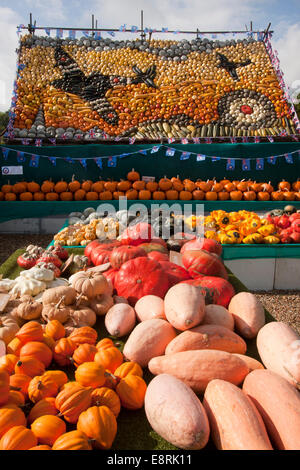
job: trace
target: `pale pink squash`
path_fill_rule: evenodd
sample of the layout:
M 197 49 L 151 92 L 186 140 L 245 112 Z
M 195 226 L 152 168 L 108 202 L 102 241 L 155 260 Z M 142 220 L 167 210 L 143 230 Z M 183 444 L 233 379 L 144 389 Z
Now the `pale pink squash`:
M 260 413 L 263 419 L 269 435 L 278 450 L 300 450 L 300 394 L 290 383 L 276 373 L 266 370 L 253 370 L 246 378 L 243 385 L 243 390 L 252 401 Z
M 204 318 L 202 322 L 204 324 L 213 324 L 223 326 L 233 331 L 234 329 L 234 319 L 232 314 L 224 307 L 220 305 L 210 304 L 205 306 L 205 314 Z
M 110 308 L 105 317 L 105 326 L 110 335 L 117 337 L 121 337 L 126 335 L 130 333 L 133 329 L 135 325 L 136 321 L 136 317 L 134 309 L 130 305 L 123 303 L 118 304 Z
M 275 372 L 283 377 L 295 386 L 300 389 L 300 337 L 294 329 L 284 322 L 269 322 L 259 332 L 257 338 L 257 348 L 261 359 L 266 368 Z
M 195 286 L 183 283 L 180 283 L 172 287 L 167 293 L 164 300 L 165 308 L 165 314 L 168 321 L 177 329 L 183 331 L 194 327 L 200 324 L 204 317 L 205 313 L 205 300 L 203 295 L 200 290 Z
M 256 337 L 259 330 L 262 328 L 265 323 L 265 316 L 264 307 L 255 295 L 249 292 L 241 292 L 232 297 L 228 307 L 229 312 L 233 315 L 236 329 L 239 334 L 246 338 L 250 339 Z
M 146 295 L 138 300 L 135 306 L 136 315 L 139 321 L 143 321 L 155 318 L 167 319 L 164 312 L 164 301 L 160 297 L 153 295 Z
M 264 369 L 264 367 L 262 363 L 252 357 L 243 354 L 235 353 L 233 354 L 235 355 L 245 362 L 248 367 L 250 372 L 253 370 L 260 369 Z
M 253 403 L 239 387 L 223 380 L 212 380 L 207 387 L 204 396 L 203 404 L 208 417 L 211 429 L 211 435 L 216 447 L 220 450 L 273 450 L 264 424 L 262 418 Z
M 162 319 L 152 319 L 150 320 L 146 320 L 138 324 L 131 333 L 124 347 L 123 352 L 124 356 L 131 361 L 137 362 L 142 367 L 146 367 L 151 358 L 164 354 L 166 347 L 169 343 L 176 335 L 174 328 L 166 321 Z
M 182 449 L 193 450 L 201 449 L 207 444 L 209 436 L 209 425 L 206 413 L 199 399 L 193 391 L 185 384 L 180 380 L 168 374 L 161 374 L 156 377 L 149 383 L 145 397 L 145 412 L 148 420 L 152 428 L 163 438 L 177 447 Z
M 214 379 L 220 379 L 228 381 L 238 386 L 243 381 L 249 370 L 244 361 L 230 353 L 216 350 L 191 350 L 158 357 L 155 357 L 149 361 L 148 367 L 151 373 L 155 375 L 166 373 L 176 377 L 184 382 L 193 389 L 196 393 L 200 393 L 204 392 L 209 382 Z
M 209 349 L 225 351 L 232 353 L 238 353 L 243 354 L 246 352 L 247 346 L 244 340 L 234 332 L 222 326 L 214 325 L 201 325 L 181 333 L 169 343 L 164 354 L 171 354 L 182 351 Z

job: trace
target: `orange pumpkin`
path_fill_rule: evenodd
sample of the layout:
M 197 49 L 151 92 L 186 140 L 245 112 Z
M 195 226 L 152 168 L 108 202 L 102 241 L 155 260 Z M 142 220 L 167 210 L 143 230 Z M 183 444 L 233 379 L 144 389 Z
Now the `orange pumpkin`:
M 270 200 L 270 193 L 267 191 L 259 191 L 257 194 L 257 199 L 261 201 L 266 201 Z
M 295 182 L 293 182 L 292 187 L 293 190 L 298 192 L 299 190 L 300 192 L 300 179 L 299 179 Z
M 63 450 L 67 451 L 72 450 L 92 450 L 92 447 L 88 438 L 82 431 L 74 430 L 63 434 L 57 439 L 53 445 L 52 450 Z
M 18 358 L 16 355 L 12 354 L 7 354 L 1 357 L 0 358 L 0 371 L 5 371 L 10 375 L 14 373 L 16 362 L 17 364 Z
M 140 200 L 150 200 L 151 198 L 152 192 L 147 189 L 139 191 L 138 198 Z
M 93 182 L 89 180 L 84 180 L 81 185 L 81 189 L 85 190 L 87 192 L 91 191 L 92 186 Z
M 282 180 L 282 181 L 278 183 L 278 189 L 282 191 L 288 190 L 288 192 L 291 188 L 291 184 L 288 182 L 284 180 Z
M 165 177 L 160 179 L 158 184 L 160 189 L 163 191 L 166 191 L 172 188 L 172 184 L 171 180 L 164 176 Z
M 54 191 L 54 187 L 55 185 L 51 180 L 47 180 L 43 182 L 41 186 L 41 191 L 44 193 L 49 193 Z
M 5 196 L 3 192 L 1 190 L 0 193 L 0 201 L 3 201 L 5 198 Z
M 23 360 L 18 360 L 15 366 L 15 374 L 23 374 L 28 376 L 33 377 L 37 375 L 42 375 L 45 371 L 45 367 L 43 363 L 37 359 L 29 356 L 30 357 L 24 357 Z
M 91 388 L 82 387 L 79 383 L 75 382 L 75 385 L 67 386 L 59 392 L 56 398 L 55 403 L 56 408 L 57 408 L 66 421 L 73 424 L 76 423 L 81 413 L 89 407 L 91 403 L 91 394 L 93 389 Z
M 33 194 L 30 192 L 25 192 L 21 194 L 20 195 L 20 200 L 23 201 L 32 201 L 33 199 Z
M 112 193 L 117 190 L 117 184 L 119 184 L 115 181 L 108 181 L 104 183 L 104 187 L 105 191 L 111 192 Z
M 33 199 L 36 201 L 41 201 L 45 200 L 45 194 L 43 192 L 39 191 L 40 192 L 35 192 L 33 195 Z
M 267 191 L 268 193 L 272 193 L 274 190 L 273 185 L 272 187 L 271 182 L 267 183 L 263 183 L 262 186 L 262 191 Z
M 223 190 L 224 188 L 223 184 L 219 182 L 220 183 L 216 182 L 215 182 L 212 187 L 212 190 L 216 192 L 219 192 Z
M 81 344 L 87 343 L 90 344 L 95 345 L 97 341 L 97 334 L 96 330 L 90 327 L 86 326 L 87 327 L 83 327 L 77 328 L 71 333 L 69 337 L 77 346 Z
M 99 194 L 97 192 L 93 191 L 90 191 L 86 192 L 86 200 L 98 200 L 99 198 Z M 103 194 L 102 192 L 101 194 Z
M 64 421 L 57 416 L 51 415 L 44 415 L 36 419 L 31 425 L 31 429 L 34 434 L 37 438 L 39 443 L 43 445 L 47 445 L 52 446 L 59 437 L 66 432 L 66 425 Z
M 225 190 L 221 190 L 223 191 L 218 192 L 218 200 L 228 200 L 230 196 L 228 192 Z
M 254 182 L 251 184 L 250 185 L 250 189 L 256 192 L 256 193 L 261 192 L 263 188 L 262 187 L 262 183 L 258 183 Z
M 42 362 L 45 366 L 47 368 L 50 364 L 52 360 L 52 352 L 50 348 L 44 343 L 36 341 L 32 341 L 27 343 L 21 347 L 20 352 L 20 359 L 22 360 L 26 357 L 30 356 L 35 358 Z
M 74 200 L 79 201 L 81 201 L 85 199 L 86 198 L 86 194 L 85 190 L 81 189 L 78 189 L 78 190 L 74 192 Z
M 286 191 L 283 191 L 284 200 L 288 201 L 292 201 L 295 200 L 295 193 L 292 191 L 284 190 Z
M 196 186 L 194 182 L 190 180 L 186 180 L 184 184 L 184 189 L 190 192 L 193 192 L 196 188 Z
M 63 385 L 67 383 L 68 382 L 68 378 L 65 372 L 64 372 L 60 370 L 49 370 L 44 373 L 45 376 L 48 376 L 58 385 L 59 389 L 63 387 Z
M 96 347 L 96 346 L 86 343 L 87 344 L 82 344 L 78 346 L 75 350 L 73 354 L 73 360 L 76 367 L 86 362 L 92 362 L 94 359 L 95 355 L 98 351 Z
M 243 193 L 239 190 L 234 190 L 236 191 L 231 191 L 230 194 L 230 199 L 233 200 L 238 201 L 242 200 L 243 196 Z
M 54 361 L 58 364 L 63 367 L 71 365 L 73 362 L 72 356 L 76 348 L 76 344 L 72 341 L 71 337 L 67 337 L 69 338 L 62 338 L 57 341 L 54 348 L 53 357 Z
M 50 192 L 46 193 L 45 197 L 47 201 L 55 201 L 59 200 L 59 194 L 54 192 Z
M 105 381 L 105 368 L 101 365 L 95 362 L 86 362 L 78 366 L 75 372 L 75 380 L 81 385 L 85 387 L 90 387 L 95 388 L 103 386 Z
M 15 337 L 7 346 L 7 352 L 8 354 L 12 354 L 18 357 L 20 354 L 21 349 L 23 345 L 19 339 Z
M 17 182 L 19 183 L 15 183 L 12 188 L 12 192 L 16 194 L 20 194 L 26 192 L 27 190 L 27 186 L 26 184 L 22 182 Z
M 171 178 L 171 179 L 173 190 L 176 190 L 178 192 L 182 191 L 184 188 L 184 186 L 180 179 L 178 177 L 176 178 Z M 195 186 L 196 188 L 196 183 Z
M 121 198 L 119 197 L 124 197 L 125 195 L 125 193 L 121 191 L 116 191 L 114 192 L 113 193 L 113 198 L 114 200 L 118 200 Z
M 72 175 L 72 179 L 70 183 L 68 185 L 69 192 L 70 191 L 74 193 L 80 189 L 81 187 L 81 185 L 79 181 L 75 180 L 75 175 Z
M 236 189 L 239 191 L 243 192 L 247 191 L 249 184 L 248 182 L 241 180 L 243 181 L 241 181 L 236 185 Z
M 205 199 L 205 195 L 204 191 L 203 191 L 200 189 L 195 189 L 192 194 L 194 200 L 203 200 Z
M 206 200 L 213 201 L 217 200 L 218 196 L 218 193 L 217 193 L 213 191 L 207 191 L 205 195 Z
M 193 196 L 191 192 L 186 189 L 181 191 L 180 191 L 179 195 L 179 199 L 182 200 L 186 201 L 191 200 Z
M 106 450 L 110 449 L 117 433 L 117 421 L 112 411 L 106 406 L 93 406 L 84 411 L 79 417 L 77 425 L 77 429 L 87 435 L 88 438 L 93 440 L 93 446 L 98 449 Z
M 10 429 L 2 437 L 0 441 L 0 450 L 27 450 L 31 448 L 36 446 L 38 442 L 36 437 L 31 430 L 26 428 L 27 427 L 20 425 L 22 426 L 15 426 Z
M 285 198 L 284 197 L 283 191 L 279 190 L 277 191 L 273 191 L 271 194 L 271 199 L 277 201 L 281 201 Z
M 100 387 L 102 388 L 97 388 L 93 390 L 92 395 L 91 406 L 106 406 L 112 411 L 116 418 L 117 418 L 120 412 L 121 408 L 121 403 L 119 397 L 114 391 L 109 388 L 105 387 Z
M 137 375 L 141 377 L 143 377 L 143 371 L 141 367 L 138 363 L 131 361 L 127 361 L 122 364 L 114 371 L 114 375 L 120 379 L 124 378 L 130 374 Z
M 95 192 L 100 193 L 103 191 L 104 191 L 104 182 L 99 180 L 92 184 L 91 190 Z
M 113 192 L 115 191 L 104 190 L 106 191 L 103 191 L 103 192 L 99 194 L 99 199 L 102 200 L 112 200 L 113 196 Z
M 42 416 L 47 415 L 57 415 L 58 411 L 55 405 L 55 398 L 53 397 L 47 397 L 43 399 L 42 399 L 36 403 L 35 404 L 30 411 L 30 412 L 27 418 L 29 424 L 33 423 L 35 420 Z
M 29 398 L 33 403 L 37 403 L 39 401 L 48 397 L 55 397 L 58 392 L 58 386 L 56 382 L 50 376 L 46 375 L 42 375 L 40 376 L 36 376 L 30 381 L 28 389 L 28 394 Z
M 143 407 L 146 390 L 147 386 L 144 380 L 140 377 L 132 374 L 128 374 L 124 379 L 121 379 L 120 383 L 116 386 L 116 391 L 121 401 L 122 407 L 133 410 L 139 409 Z
M 55 340 L 51 337 L 46 334 L 43 334 L 43 341 L 49 348 L 53 353 L 55 346 Z
M 104 349 L 112 347 L 114 347 L 114 345 L 113 341 L 109 338 L 105 338 L 101 340 L 96 344 L 96 346 L 97 350 Z
M 60 193 L 60 200 L 65 201 L 72 201 L 73 199 L 73 193 L 69 191 L 65 191 Z
M 17 199 L 17 195 L 14 193 L 5 193 L 5 201 L 16 201 Z
M 68 184 L 62 179 L 61 181 L 56 183 L 54 187 L 54 191 L 60 194 L 61 193 L 66 192 L 68 188 Z
M 154 191 L 152 194 L 153 199 L 156 200 L 164 200 L 165 198 L 165 192 L 163 191 Z
M 8 401 L 10 388 L 10 378 L 9 374 L 6 371 L 2 370 L 4 371 L 0 371 L 0 406 L 5 404 Z
M 16 334 L 15 337 L 17 338 L 24 344 L 31 341 L 34 342 L 34 341 L 38 341 L 42 342 L 43 340 L 43 329 L 40 323 L 39 323 L 35 321 L 30 321 L 26 323 L 25 323 Z
M 30 376 L 22 374 L 15 374 L 11 376 L 10 377 L 10 387 L 11 387 L 16 390 L 21 392 L 24 396 L 26 400 L 26 397 L 27 399 L 28 393 L 29 384 L 32 378 Z
M 21 391 L 11 390 L 10 389 L 7 403 L 3 406 L 14 405 L 18 407 L 22 407 L 25 403 L 25 398 Z
M 9 181 L 8 184 L 6 184 L 2 185 L 1 190 L 4 194 L 7 193 L 12 193 L 12 189 L 13 189 L 12 185 L 9 184 Z
M 146 182 L 142 180 L 138 180 L 136 181 L 132 184 L 132 188 L 138 191 L 143 190 L 146 188 Z
M 121 180 L 118 184 L 117 182 L 117 190 L 125 192 L 129 190 L 130 189 L 132 185 L 130 181 L 125 180 Z
M 197 181 L 196 186 L 201 190 L 204 192 L 208 192 L 211 191 L 213 183 L 212 183 L 208 180 L 206 181 Z
M 3 407 L 0 411 L 0 438 L 10 429 L 15 426 L 21 425 L 26 426 L 26 418 L 23 412 L 20 408 L 16 407 L 6 407 L 8 408 Z
M 51 447 L 47 445 L 39 445 L 35 446 L 27 450 L 32 451 L 36 450 L 40 451 L 47 450 L 45 451 L 51 450 Z
M 113 347 L 112 348 L 102 349 L 99 350 L 96 354 L 94 358 L 94 361 L 98 364 L 102 366 L 105 370 L 107 369 L 113 373 L 123 362 L 123 354 L 117 348 Z
M 63 324 L 62 324 L 57 320 L 52 320 L 48 322 L 45 328 L 45 333 L 56 341 L 64 337 L 65 337 L 65 330 Z
M 135 172 L 134 167 L 129 173 L 128 171 L 127 178 L 128 180 L 132 182 L 134 182 L 140 180 L 140 175 L 136 170 Z
M 147 181 L 145 188 L 146 190 L 151 192 L 151 193 L 157 190 L 158 188 L 158 183 L 154 181 L 149 181 L 148 183 Z
M 179 195 L 178 191 L 175 189 L 171 189 L 167 191 L 166 192 L 166 199 L 169 200 L 177 200 Z
M 256 199 L 256 195 L 255 191 L 253 191 L 249 189 L 250 190 L 245 191 L 243 195 L 244 200 L 252 201 Z
M 130 189 L 128 190 L 127 190 L 125 194 L 127 199 L 130 200 L 137 200 L 138 198 L 138 194 L 139 194 L 137 190 L 135 189 Z

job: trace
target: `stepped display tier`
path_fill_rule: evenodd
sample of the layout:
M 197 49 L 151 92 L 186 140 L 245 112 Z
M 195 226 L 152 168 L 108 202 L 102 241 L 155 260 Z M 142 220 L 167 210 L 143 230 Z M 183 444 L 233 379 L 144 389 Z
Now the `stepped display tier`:
M 59 39 L 26 35 L 20 39 L 18 77 L 16 83 L 16 99 L 12 129 L 7 138 L 11 140 L 27 138 L 31 141 L 55 139 L 59 142 L 82 142 L 94 140 L 132 138 L 144 141 L 155 141 L 163 139 L 201 138 L 270 136 L 279 137 L 297 134 L 297 121 L 292 108 L 287 100 L 268 38 L 257 40 L 252 38 L 223 41 L 198 38 L 190 41 L 154 40 L 144 43 L 139 40 L 118 41 L 105 39 Z

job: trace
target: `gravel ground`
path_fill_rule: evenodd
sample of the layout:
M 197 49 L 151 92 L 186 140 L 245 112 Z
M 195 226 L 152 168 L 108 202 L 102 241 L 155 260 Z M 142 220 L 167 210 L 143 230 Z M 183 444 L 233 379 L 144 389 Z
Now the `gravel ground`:
M 264 306 L 276 320 L 286 322 L 296 329 L 300 333 L 300 291 L 288 291 L 279 290 L 270 292 L 260 291 L 256 291 L 254 292 L 263 304 Z M 53 238 L 53 235 L 48 234 L 46 235 L 31 235 L 0 234 L 0 265 L 16 250 L 20 248 L 24 248 L 30 244 L 38 244 L 38 245 L 46 248 Z

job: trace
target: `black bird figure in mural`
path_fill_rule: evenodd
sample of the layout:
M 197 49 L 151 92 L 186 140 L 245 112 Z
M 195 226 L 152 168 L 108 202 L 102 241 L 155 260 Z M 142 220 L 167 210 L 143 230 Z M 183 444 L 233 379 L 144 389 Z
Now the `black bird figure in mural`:
M 246 66 L 250 64 L 251 64 L 251 60 L 249 59 L 243 62 L 233 62 L 229 61 L 227 57 L 221 53 L 217 53 L 218 56 L 220 60 L 219 64 L 216 66 L 219 68 L 225 68 L 226 70 L 231 76 L 234 80 L 239 80 L 239 77 L 237 73 L 237 68 Z
M 52 83 L 53 86 L 66 92 L 74 94 L 78 96 L 88 103 L 92 109 L 98 112 L 102 119 L 112 125 L 118 125 L 118 115 L 105 96 L 108 90 L 118 85 L 126 85 L 130 83 L 145 83 L 149 86 L 156 87 L 153 80 L 155 78 L 156 70 L 155 66 L 151 66 L 145 73 L 141 72 L 136 66 L 131 67 L 138 77 L 130 78 L 112 75 L 104 75 L 99 72 L 94 72 L 87 76 L 83 72 L 79 67 L 75 60 L 69 56 L 67 52 L 59 45 L 55 49 L 54 57 L 56 62 L 55 66 L 59 68 L 62 74 L 62 78 L 54 80 Z

